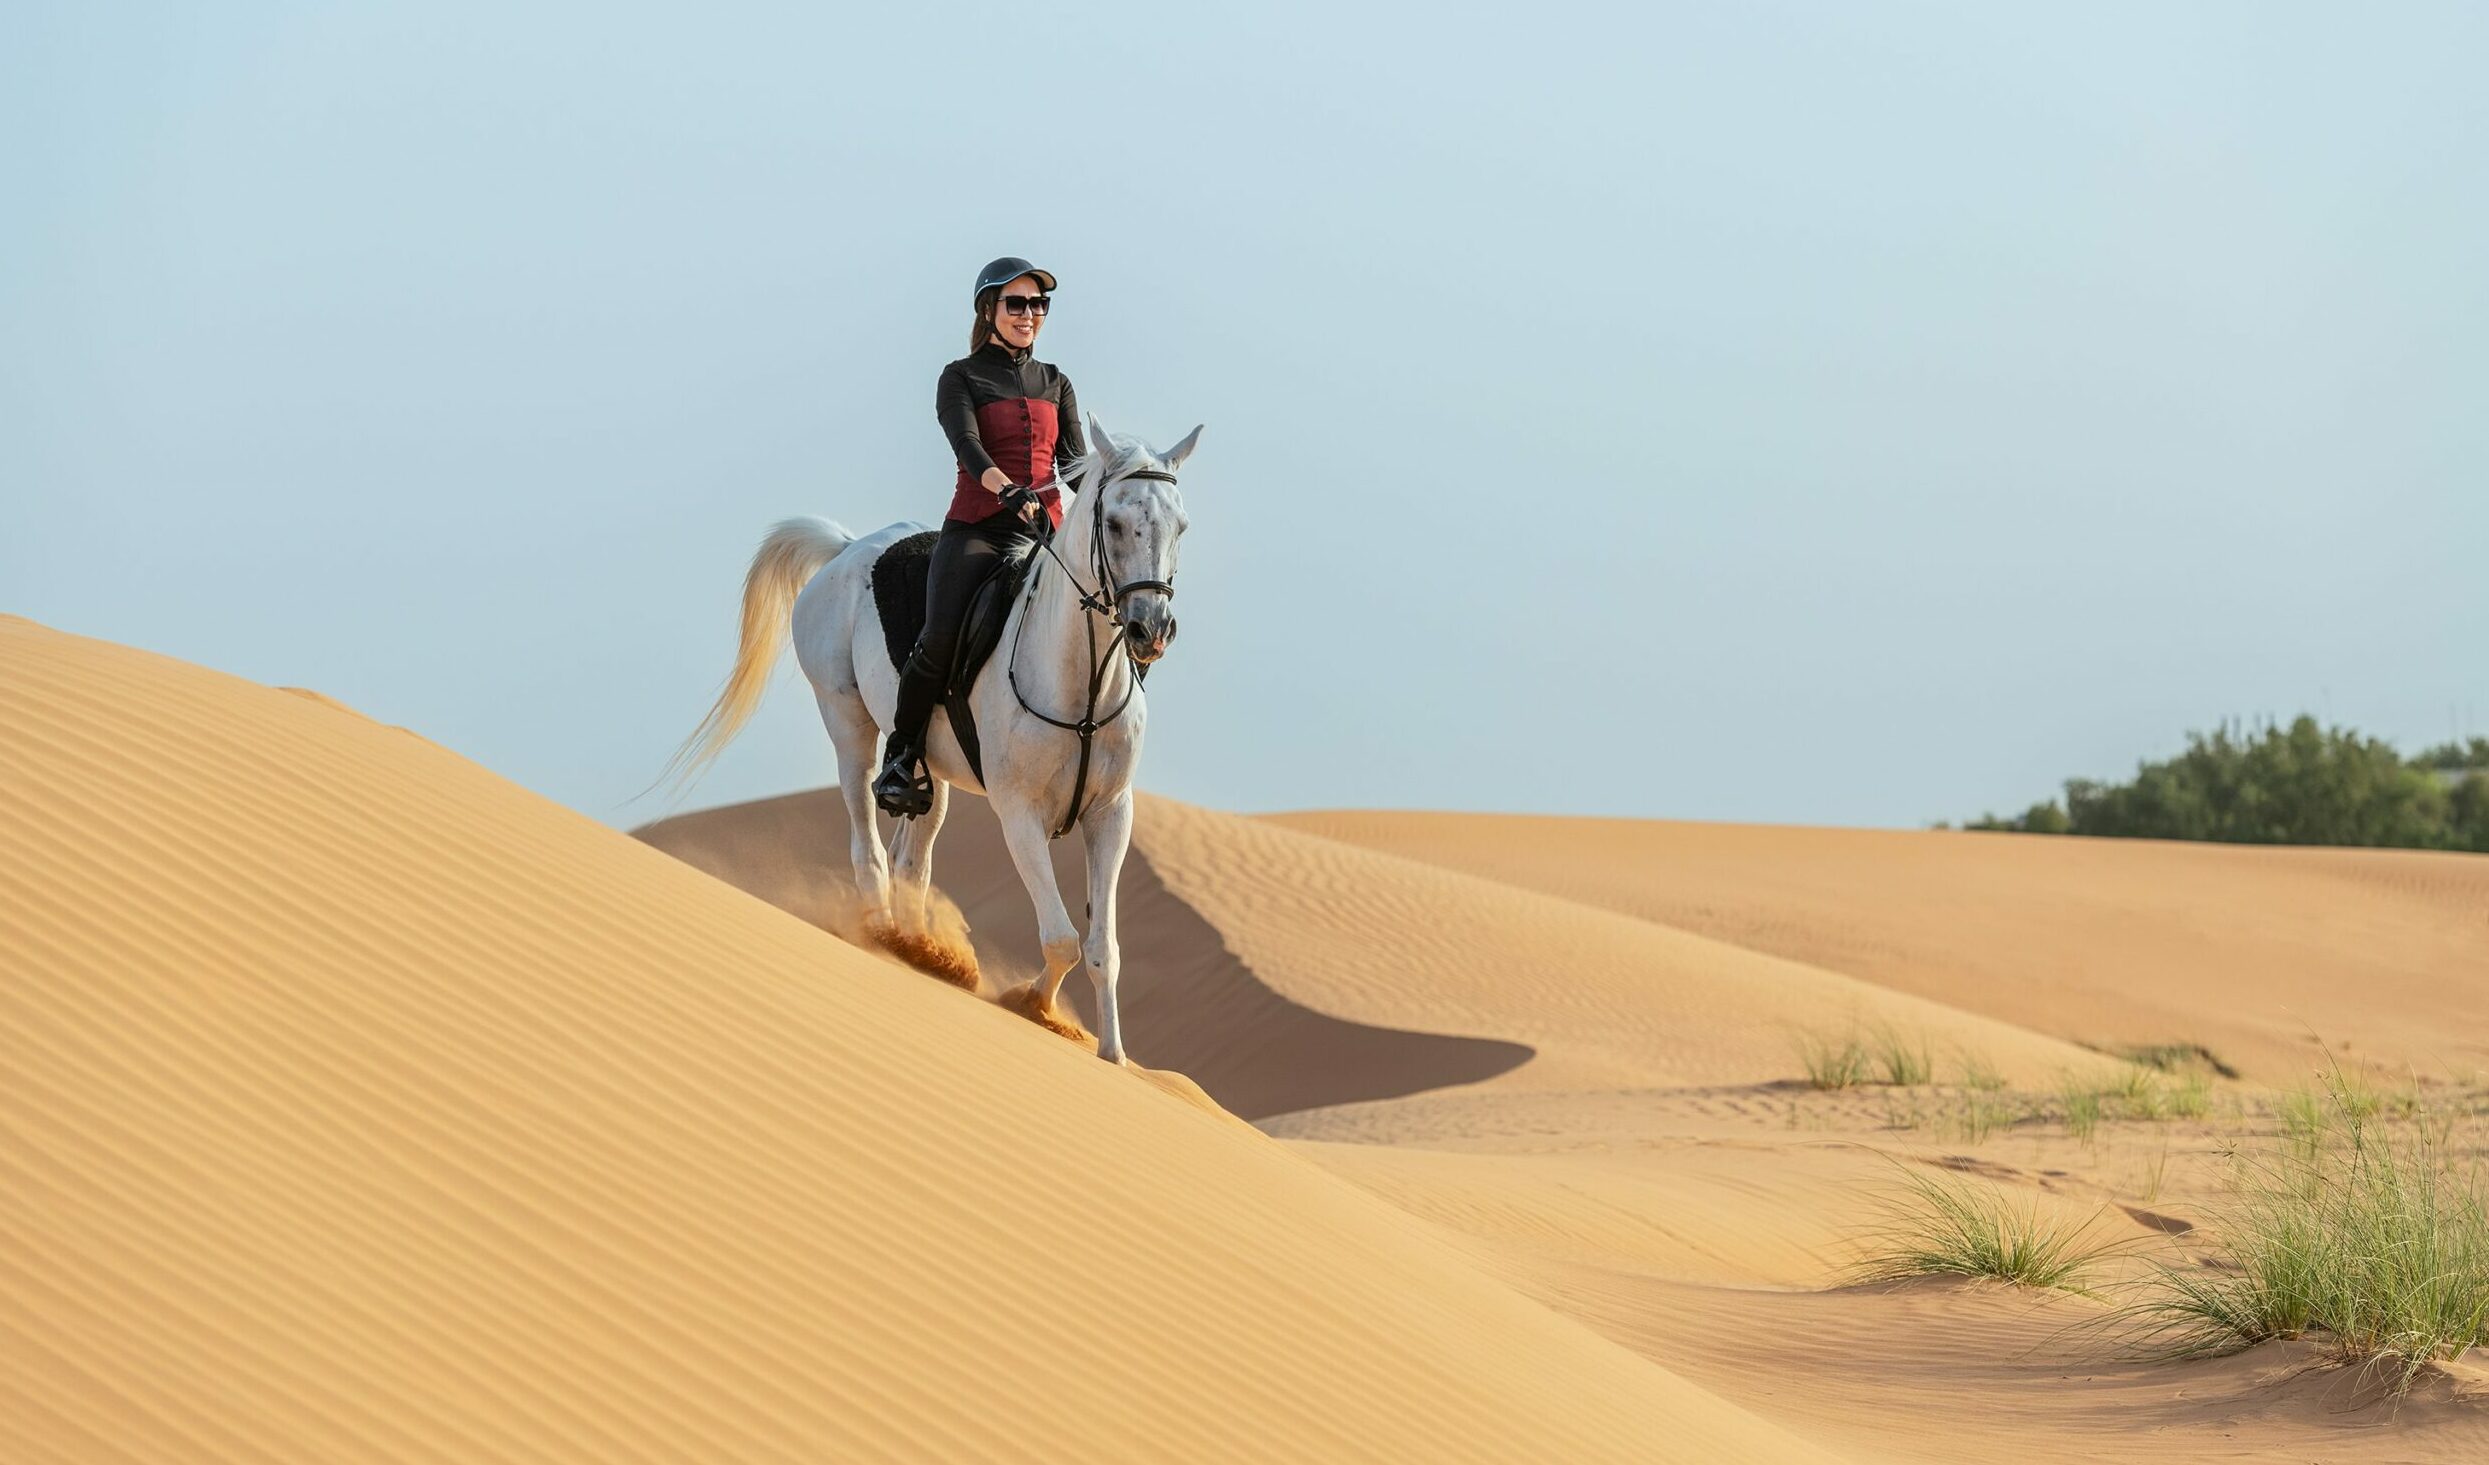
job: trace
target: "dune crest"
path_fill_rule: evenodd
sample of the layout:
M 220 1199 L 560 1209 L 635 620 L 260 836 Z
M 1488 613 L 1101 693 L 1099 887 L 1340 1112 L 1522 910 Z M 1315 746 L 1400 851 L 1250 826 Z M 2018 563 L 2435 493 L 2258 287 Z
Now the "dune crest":
M 1942 1052 L 1977 1051 L 2003 1071 L 2035 1080 L 2093 1057 L 2059 1039 L 1810 965 L 1546 893 L 1296 831 L 1272 822 L 1150 798 L 1136 829 L 1136 843 L 1176 893 L 1201 911 L 1282 994 L 1357 1020 L 1380 1023 L 1425 1021 L 1529 1043 L 1537 1060 L 1493 1081 L 1501 1089 L 1563 1090 L 1638 1085 L 1752 1084 L 1787 1078 L 1792 1072 L 1792 1034 L 1810 1029 L 1888 1026 L 1923 1037 Z

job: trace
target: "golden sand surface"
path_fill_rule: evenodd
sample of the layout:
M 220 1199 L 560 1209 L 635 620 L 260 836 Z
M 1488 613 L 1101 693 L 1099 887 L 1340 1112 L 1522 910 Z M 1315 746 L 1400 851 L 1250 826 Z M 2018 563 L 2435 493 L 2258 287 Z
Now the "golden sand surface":
M 2479 1080 L 2489 945 L 2489 860 L 1854 831 L 1357 813 L 1250 818 L 1144 798 L 1124 892 L 1128 1070 L 995 1004 L 1035 956 L 1033 921 L 981 800 L 959 799 L 935 866 L 984 974 L 974 995 L 844 939 L 845 829 L 820 792 L 685 815 L 625 836 L 327 700 L 0 618 L 0 1460 L 1876 1461 L 2489 1459 L 2489 1376 L 2457 1362 L 2389 1405 L 2303 1342 L 2190 1365 L 2135 1363 L 2098 1346 L 2101 1299 L 1969 1283 L 1846 1286 L 1861 1238 L 1903 1167 L 1937 1166 L 2138 1245 L 2182 1245 L 2217 1218 L 2222 1146 L 2326 1051 L 2456 1089 Z M 1963 1128 L 1974 1066 L 2008 1098 L 2111 1063 L 2100 1046 L 2195 1043 L 2237 1070 L 2202 1118 L 2110 1124 L 2088 1141 L 2036 1116 Z M 1795 1082 L 1797 1033 L 1894 1032 L 1936 1056 L 1934 1083 L 1821 1094 Z
M 420 739 L 330 706 L 159 657 L 0 620 L 0 1074 L 0 1459 L 33 1460 L 1354 1460 L 1648 1460 L 1654 1440 L 1708 1459 L 1823 1459 L 1797 1439 L 1483 1273 L 1439 1230 L 1264 1136 L 974 998 L 865 953 L 649 847 L 519 789 Z
M 2489 1459 L 2489 1374 L 2470 1359 L 2435 1371 L 2399 1405 L 2304 1341 L 2189 1365 L 2138 1362 L 2111 1325 L 2118 1287 L 2155 1259 L 2202 1256 L 2225 1199 L 2231 1147 L 2273 1133 L 2276 1096 L 2337 1064 L 2375 1084 L 2478 1107 L 2489 988 L 2489 859 L 2395 851 L 2273 850 L 1977 835 L 1436 814 L 1317 813 L 1249 818 L 1143 797 L 1125 883 L 1125 1023 L 1136 1056 L 1191 1073 L 1209 1094 L 1306 1157 L 1438 1228 L 1491 1277 L 1827 1450 L 1862 1461 Z M 1904 1167 L 1936 1167 L 2076 1225 L 2117 1254 L 2092 1297 L 1935 1281 L 1885 1289 L 1847 1285 Z M 844 898 L 846 831 L 833 795 L 812 793 L 666 819 L 640 833 L 700 867 L 817 920 Z M 1034 928 L 988 812 L 962 800 L 936 862 L 990 975 L 1025 977 Z M 2084 1140 L 2050 1112 L 2060 1086 L 2120 1079 L 2116 1049 L 2148 1047 L 2206 1052 L 2203 1114 L 2112 1121 Z M 1797 1038 L 1896 1035 L 1934 1062 L 1933 1083 L 1823 1093 L 1802 1084 Z M 1057 873 L 1077 891 L 1077 851 L 1064 846 Z

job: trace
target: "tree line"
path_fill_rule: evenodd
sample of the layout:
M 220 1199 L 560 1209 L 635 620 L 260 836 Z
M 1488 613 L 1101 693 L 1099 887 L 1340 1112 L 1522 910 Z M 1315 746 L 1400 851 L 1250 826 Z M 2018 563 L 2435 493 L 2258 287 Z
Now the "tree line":
M 2212 733 L 2189 732 L 2186 752 L 2165 761 L 2143 763 L 2132 780 L 2121 784 L 2070 778 L 2062 801 L 2050 799 L 2012 817 L 1982 816 L 1963 827 L 1984 830 L 2267 844 L 2391 847 L 2489 852 L 2489 736 L 2445 743 L 2407 759 L 2385 742 L 2342 728 L 2324 728 L 2304 714 L 2285 727 L 2268 723 L 2255 732 L 2225 724 Z

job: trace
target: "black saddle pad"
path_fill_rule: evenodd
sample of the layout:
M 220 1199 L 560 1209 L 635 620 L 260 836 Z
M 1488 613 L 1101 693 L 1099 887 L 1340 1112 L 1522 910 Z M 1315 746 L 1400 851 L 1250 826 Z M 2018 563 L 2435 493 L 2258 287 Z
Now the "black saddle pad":
M 1021 550 L 1005 556 L 973 596 L 961 630 L 944 697 L 954 731 L 971 768 L 982 782 L 981 752 L 967 697 L 977 675 L 998 645 L 1013 602 L 1025 586 L 1035 558 L 1034 540 Z M 926 590 L 931 552 L 939 534 L 927 530 L 894 542 L 875 562 L 870 579 L 893 668 L 903 667 L 921 632 L 926 617 Z

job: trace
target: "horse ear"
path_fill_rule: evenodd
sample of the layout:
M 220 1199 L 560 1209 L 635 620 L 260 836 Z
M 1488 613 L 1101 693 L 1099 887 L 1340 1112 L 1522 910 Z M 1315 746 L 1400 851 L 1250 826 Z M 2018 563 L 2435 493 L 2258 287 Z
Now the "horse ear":
M 1105 427 L 1094 412 L 1088 412 L 1084 414 L 1086 421 L 1086 442 L 1090 452 L 1105 457 L 1111 457 L 1114 447 Z
M 1179 468 L 1194 450 L 1203 429 L 1202 425 L 1197 425 L 1185 437 L 1163 455 L 1162 460 L 1170 472 Z

